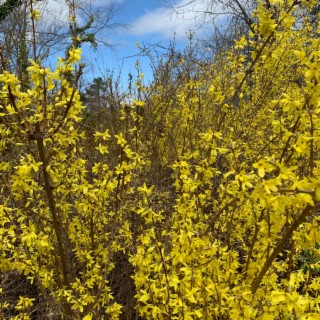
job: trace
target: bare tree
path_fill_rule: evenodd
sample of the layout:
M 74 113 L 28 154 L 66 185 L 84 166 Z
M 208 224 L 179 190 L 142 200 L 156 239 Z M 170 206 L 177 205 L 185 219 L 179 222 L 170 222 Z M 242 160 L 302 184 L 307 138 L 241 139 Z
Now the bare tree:
M 37 40 L 36 53 L 36 57 L 44 63 L 46 60 L 50 62 L 50 58 L 58 54 L 63 55 L 69 49 L 70 43 L 80 47 L 84 43 L 88 43 L 94 47 L 101 45 L 112 46 L 108 41 L 109 32 L 120 26 L 120 23 L 116 23 L 115 21 L 120 9 L 120 4 L 115 0 L 108 1 L 106 4 L 98 4 L 98 1 L 52 0 L 54 1 L 45 0 L 34 4 L 34 8 L 38 10 L 41 14 L 42 18 L 35 22 L 35 31 Z M 21 80 L 26 76 L 26 69 L 28 65 L 28 60 L 31 56 L 31 41 L 30 0 L 23 1 L 17 0 L 8 0 L 4 5 L 0 6 L 0 43 L 3 54 L 10 66 L 9 71 L 16 73 Z M 73 15 L 77 17 L 76 22 L 72 20 Z M 76 42 L 70 42 L 70 38 L 74 38 Z

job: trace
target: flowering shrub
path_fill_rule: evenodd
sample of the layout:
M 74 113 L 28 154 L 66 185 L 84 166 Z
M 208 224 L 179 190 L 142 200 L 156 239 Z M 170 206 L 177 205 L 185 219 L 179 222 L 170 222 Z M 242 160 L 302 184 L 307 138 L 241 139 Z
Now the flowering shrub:
M 37 297 L 22 295 L 13 302 L 1 300 L 0 313 L 3 318 L 10 312 L 14 319 L 30 319 L 42 300 L 46 301 L 46 313 L 53 313 L 62 319 L 119 319 L 129 309 L 115 298 L 120 288 L 114 285 L 114 276 L 120 256 L 132 269 L 129 274 L 134 281 L 134 305 L 130 306 L 143 319 L 319 319 L 320 261 L 319 231 L 320 171 L 319 151 L 320 143 L 320 77 L 319 28 L 314 34 L 306 13 L 315 5 L 316 1 L 273 1 L 267 5 L 260 1 L 255 14 L 256 22 L 248 38 L 241 37 L 232 49 L 213 59 L 209 66 L 201 67 L 168 97 L 161 84 L 148 95 L 148 99 L 137 99 L 123 107 L 121 132 L 95 131 L 88 145 L 89 133 L 81 128 L 83 107 L 77 88 L 83 67 L 79 62 L 82 49 L 72 47 L 66 58 L 59 61 L 54 72 L 33 60 L 28 68 L 29 88 L 22 90 L 19 78 L 7 71 L 2 58 L 0 124 L 0 173 L 1 177 L 0 214 L 0 264 L 2 274 L 16 272 L 37 289 Z M 158 166 L 168 167 L 167 189 L 151 185 L 148 178 Z M 138 81 L 139 92 L 149 92 Z M 117 145 L 110 155 L 110 144 Z M 157 163 L 151 156 L 157 152 Z M 130 286 L 130 279 L 123 286 Z

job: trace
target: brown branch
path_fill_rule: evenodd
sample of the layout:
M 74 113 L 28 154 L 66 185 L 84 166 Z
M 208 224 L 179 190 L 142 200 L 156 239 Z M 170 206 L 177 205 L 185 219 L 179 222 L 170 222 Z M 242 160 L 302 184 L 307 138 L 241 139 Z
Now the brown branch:
M 171 300 L 170 293 L 170 285 L 168 277 L 168 273 L 169 274 L 167 269 L 165 259 L 163 255 L 162 250 L 163 246 L 161 242 L 161 233 L 155 232 L 157 244 L 157 248 L 159 252 L 160 256 L 166 283 L 168 297 L 167 295 L 167 302 L 169 314 L 170 320 L 172 316 L 172 312 L 170 304 L 170 298 Z M 152 218 L 154 226 L 156 224 L 153 218 Z M 159 244 L 160 242 L 160 246 Z
M 292 136 L 291 134 L 288 138 L 285 146 L 280 157 L 280 158 L 279 162 L 281 163 L 289 146 L 290 141 L 292 137 Z M 295 123 L 291 129 L 290 130 L 291 133 L 295 133 L 294 132 L 297 128 L 301 118 L 301 116 L 298 116 L 298 117 Z
M 33 1 L 30 1 L 31 20 L 32 26 L 32 40 L 33 52 L 33 56 L 34 62 L 38 63 L 37 62 L 36 43 L 36 34 L 35 21 L 33 13 L 34 13 L 33 5 Z
M 51 181 L 50 176 L 47 170 L 48 167 L 46 158 L 44 145 L 39 126 L 37 126 L 37 133 L 35 137 L 37 144 L 38 151 L 40 160 L 42 163 L 42 170 L 44 181 L 44 187 L 46 194 L 48 202 L 49 210 L 51 214 L 53 225 L 54 231 L 56 235 L 58 247 L 58 251 L 60 259 L 61 268 L 63 279 L 63 283 L 66 288 L 70 287 L 69 285 L 68 274 L 66 253 L 63 242 L 63 232 L 60 220 L 57 213 L 55 200 L 51 186 Z
M 47 93 L 46 78 L 45 73 L 44 71 L 43 78 L 43 83 L 44 87 L 43 90 L 43 115 L 45 121 L 47 117 Z
M 251 286 L 251 290 L 252 294 L 255 294 L 259 287 L 263 278 L 280 252 L 281 252 L 285 245 L 287 241 L 291 240 L 294 231 L 296 231 L 298 227 L 302 224 L 311 213 L 313 207 L 309 204 L 307 204 L 305 208 L 302 212 L 292 223 L 283 236 L 278 242 L 272 253 L 266 261 L 263 267 L 260 272 L 255 278 L 252 282 Z
M 255 243 L 256 243 L 258 236 L 259 230 L 258 225 L 257 223 L 262 221 L 264 217 L 264 211 L 265 211 L 264 209 L 260 216 L 258 220 L 255 224 L 255 228 L 254 233 L 252 238 L 251 243 L 247 257 L 246 266 L 245 264 L 244 272 L 246 273 L 248 270 L 250 262 L 253 252 Z M 256 216 L 255 212 L 253 211 L 255 216 Z
M 312 138 L 312 139 L 310 142 L 310 151 L 309 166 L 311 178 L 313 176 L 314 166 L 314 134 L 315 128 L 313 120 L 313 113 L 312 106 L 309 105 L 309 100 L 308 102 L 309 109 L 310 125 L 310 134 Z
M 56 128 L 48 135 L 45 137 L 51 137 L 58 132 L 63 125 L 64 121 L 67 117 L 70 109 L 71 109 L 73 102 L 74 96 L 77 90 L 78 86 L 78 82 L 82 74 L 82 71 L 84 67 L 84 64 L 80 64 L 79 70 L 77 73 L 72 92 L 69 100 L 67 103 L 66 108 L 63 115 L 62 116 L 62 120 L 61 118 L 60 122 Z
M 234 1 L 240 10 L 242 14 L 244 17 L 244 19 L 250 30 L 254 33 L 255 31 L 253 27 L 252 28 L 253 21 L 248 15 L 244 8 L 238 0 L 234 0 Z

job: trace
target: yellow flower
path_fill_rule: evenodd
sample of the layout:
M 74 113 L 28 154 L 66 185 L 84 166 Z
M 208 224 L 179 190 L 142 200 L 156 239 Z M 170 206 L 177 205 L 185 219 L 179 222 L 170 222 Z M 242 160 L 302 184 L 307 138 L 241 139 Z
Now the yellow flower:
M 38 21 L 41 17 L 41 15 L 39 11 L 37 10 L 33 10 L 30 14 L 31 19 L 36 20 L 34 21 Z
M 274 168 L 273 165 L 272 165 L 265 160 L 264 159 L 260 159 L 259 161 L 253 164 L 254 165 L 252 166 L 258 170 L 258 174 L 262 179 L 265 175 L 265 172 L 271 172 L 273 169 Z
M 82 49 L 80 48 L 77 49 L 73 47 L 69 50 L 69 55 L 68 62 L 71 63 L 76 63 L 76 62 L 80 61 L 81 57 Z

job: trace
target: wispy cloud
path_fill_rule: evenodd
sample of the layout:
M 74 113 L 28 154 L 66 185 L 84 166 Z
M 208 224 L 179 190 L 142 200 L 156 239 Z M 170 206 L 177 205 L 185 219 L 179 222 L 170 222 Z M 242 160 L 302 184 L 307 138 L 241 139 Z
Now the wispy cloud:
M 63 0 L 46 0 L 48 1 L 37 2 L 36 7 L 41 11 L 44 22 L 47 22 L 48 24 L 55 23 L 61 25 L 61 24 L 65 25 L 69 20 L 69 9 L 65 1 Z
M 65 0 L 44 0 L 46 1 L 37 2 L 36 6 L 43 14 L 44 19 L 49 22 L 53 21 L 62 23 L 66 26 L 69 22 L 69 6 Z M 123 3 L 123 0 L 88 0 L 77 6 L 82 9 L 76 8 L 77 18 L 77 22 L 81 24 L 87 22 L 83 20 L 82 14 L 79 15 L 79 12 L 85 13 L 84 15 L 96 14 L 96 16 L 98 15 L 97 9 L 104 10 L 110 10 L 114 7 Z
M 218 7 L 212 8 L 211 1 L 199 1 L 189 4 L 191 0 L 179 0 L 176 5 L 171 8 L 161 7 L 146 13 L 133 22 L 132 23 L 128 33 L 141 36 L 146 35 L 158 34 L 166 37 L 170 37 L 175 34 L 182 36 L 188 34 L 190 30 L 195 30 L 199 25 L 204 26 L 212 22 L 212 18 L 222 19 L 221 15 L 214 16 L 211 12 L 217 12 L 220 10 Z

